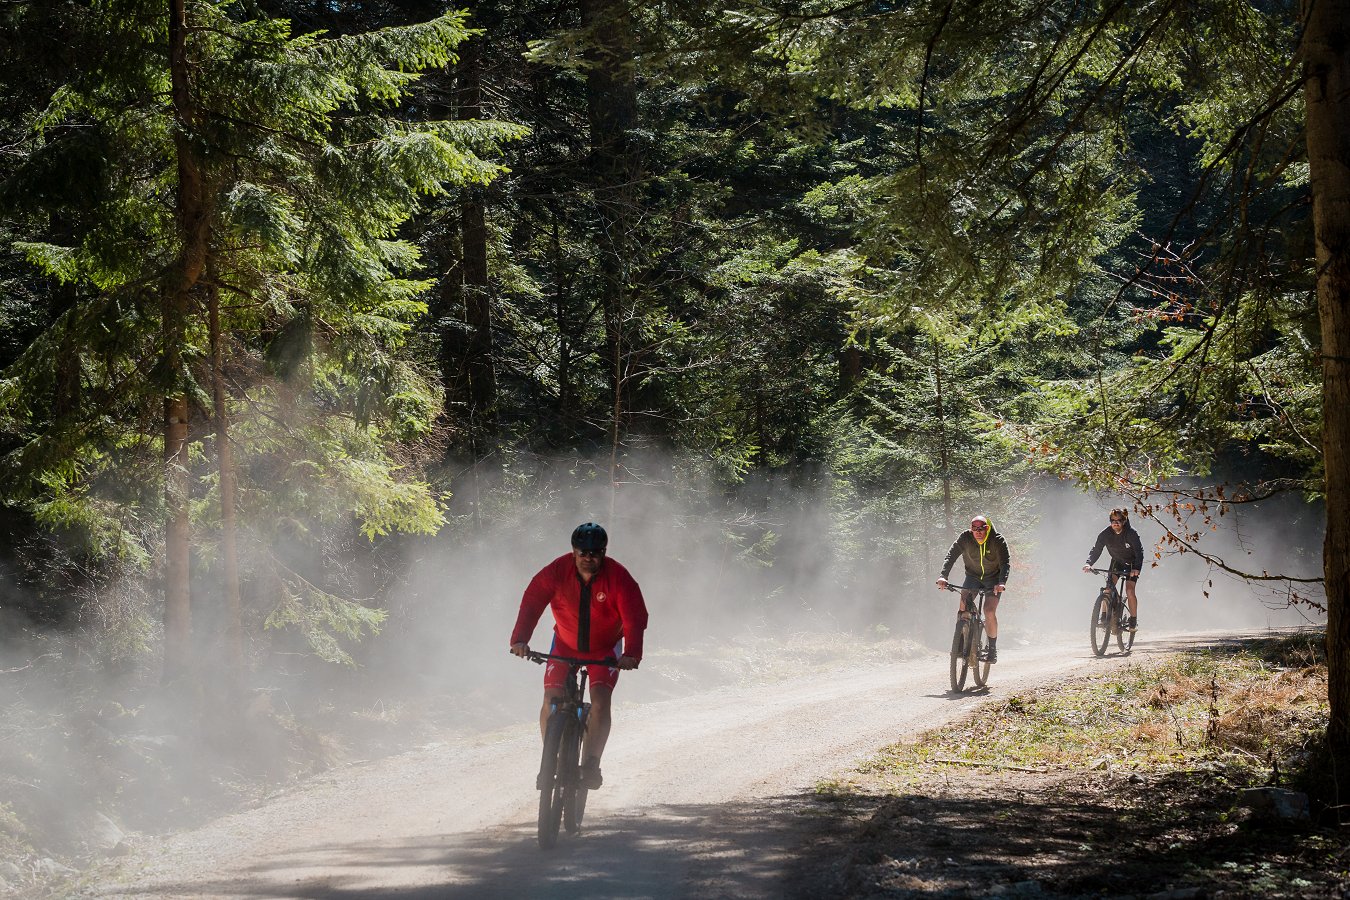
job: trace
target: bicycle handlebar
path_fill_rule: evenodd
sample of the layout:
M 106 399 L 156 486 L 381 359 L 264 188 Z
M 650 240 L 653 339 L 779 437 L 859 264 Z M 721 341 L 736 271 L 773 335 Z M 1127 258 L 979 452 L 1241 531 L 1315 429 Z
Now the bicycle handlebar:
M 542 664 L 548 660 L 554 660 L 576 665 L 602 665 L 613 668 L 617 665 L 618 660 L 611 656 L 600 659 L 582 659 L 547 653 L 542 653 L 535 651 L 528 651 L 523 658 L 527 659 L 538 664 Z
M 960 592 L 967 589 L 950 583 L 941 588 L 953 592 Z M 991 594 L 995 593 L 994 588 L 970 588 L 971 592 L 980 593 Z M 1006 588 L 1003 593 L 1006 593 Z

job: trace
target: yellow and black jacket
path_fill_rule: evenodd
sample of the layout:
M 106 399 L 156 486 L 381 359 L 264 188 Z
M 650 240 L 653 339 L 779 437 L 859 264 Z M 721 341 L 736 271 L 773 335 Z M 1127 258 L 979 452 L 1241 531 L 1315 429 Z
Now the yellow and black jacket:
M 982 544 L 969 529 L 964 531 L 953 544 L 947 556 L 941 573 L 943 578 L 947 578 L 958 556 L 962 559 L 967 575 L 984 582 L 993 577 L 995 584 L 1006 584 L 1010 568 L 1010 556 L 1008 546 L 1002 535 L 994 530 L 992 523 Z

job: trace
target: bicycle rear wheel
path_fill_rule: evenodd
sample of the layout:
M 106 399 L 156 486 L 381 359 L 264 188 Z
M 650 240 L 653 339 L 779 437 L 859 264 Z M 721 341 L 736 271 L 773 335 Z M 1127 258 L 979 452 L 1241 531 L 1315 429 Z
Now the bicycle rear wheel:
M 551 849 L 556 843 L 563 810 L 563 799 L 562 770 L 560 766 L 560 750 L 568 717 L 560 711 L 555 710 L 548 719 L 545 731 L 544 745 L 537 785 L 540 792 L 538 819 L 538 842 L 542 849 Z
M 970 666 L 976 688 L 986 686 L 991 663 L 981 658 L 985 654 L 987 641 L 983 624 L 973 625 L 973 631 L 968 656 Z
M 1091 629 L 1090 633 L 1092 646 L 1095 655 L 1099 657 L 1104 656 L 1109 641 L 1112 621 L 1111 616 L 1112 612 L 1109 593 L 1102 589 L 1093 605 Z
M 958 619 L 953 636 L 950 660 L 950 674 L 951 690 L 958 693 L 963 690 L 969 667 L 969 658 L 968 651 L 969 621 Z

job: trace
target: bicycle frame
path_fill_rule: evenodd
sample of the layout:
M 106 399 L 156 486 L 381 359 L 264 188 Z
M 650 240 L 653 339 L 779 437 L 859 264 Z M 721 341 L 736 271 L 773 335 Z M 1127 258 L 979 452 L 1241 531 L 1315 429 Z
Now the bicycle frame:
M 1128 610 L 1125 593 L 1125 580 L 1129 570 L 1113 565 L 1106 568 L 1089 568 L 1090 572 L 1103 575 L 1105 582 L 1098 594 L 1093 606 L 1090 636 L 1094 654 L 1099 657 L 1104 656 L 1111 637 L 1115 637 L 1120 653 L 1128 653 L 1132 648 L 1135 633 L 1128 629 Z
M 542 665 L 550 660 L 568 664 L 563 695 L 552 698 L 544 732 L 544 746 L 536 786 L 540 793 L 538 840 L 542 849 L 554 847 L 560 824 L 570 833 L 578 832 L 584 812 L 587 792 L 580 775 L 580 755 L 591 704 L 584 701 L 588 665 L 614 666 L 617 661 L 611 657 L 600 660 L 587 660 L 531 651 L 524 657 Z
M 982 657 L 986 650 L 984 605 L 989 589 L 973 589 L 964 615 L 958 611 L 951 652 L 950 667 L 951 690 L 958 693 L 963 690 L 967 674 L 972 673 L 975 687 L 986 687 L 990 663 Z M 966 589 L 948 583 L 945 588 L 949 591 L 960 593 Z

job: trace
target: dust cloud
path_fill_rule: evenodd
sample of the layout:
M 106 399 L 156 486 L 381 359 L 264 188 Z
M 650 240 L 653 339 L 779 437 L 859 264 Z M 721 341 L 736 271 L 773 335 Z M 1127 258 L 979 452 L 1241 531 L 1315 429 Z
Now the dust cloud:
M 567 550 L 571 528 L 584 521 L 599 521 L 610 533 L 610 556 L 627 566 L 642 587 L 651 616 L 643 666 L 622 676 L 615 702 L 678 696 L 716 685 L 719 677 L 748 677 L 733 660 L 758 655 L 767 669 L 791 671 L 794 655 L 808 662 L 827 642 L 844 654 L 872 646 L 871 659 L 899 640 L 938 650 L 945 648 L 956 600 L 932 585 L 955 534 L 932 520 L 898 522 L 865 530 L 838 524 L 850 514 L 818 479 L 758 481 L 735 493 L 692 490 L 667 463 L 648 465 L 646 472 L 676 477 L 635 479 L 612 490 L 607 483 L 549 488 L 547 507 L 473 519 L 463 506 L 458 526 L 419 544 L 405 561 L 405 581 L 386 600 L 394 615 L 376 650 L 365 658 L 370 677 L 393 679 L 395 693 L 408 691 L 411 679 L 484 723 L 506 723 L 530 716 L 540 692 L 541 670 L 507 654 L 507 644 L 523 589 L 536 570 Z M 1014 514 L 984 505 L 956 513 L 960 528 L 974 512 L 988 513 L 1010 544 L 1014 567 L 999 615 L 1004 647 L 1053 633 L 1084 632 L 1100 580 L 1080 568 L 1111 507 L 1131 505 L 1116 495 L 1088 495 L 1048 478 L 1034 485 Z M 1146 563 L 1139 585 L 1141 636 L 1181 630 L 1250 630 L 1321 621 L 1306 609 L 1288 606 L 1284 583 L 1250 584 L 1216 570 L 1197 556 L 1159 548 L 1162 526 L 1133 514 L 1131 521 L 1145 543 Z M 1227 514 L 1198 546 L 1242 570 L 1314 577 L 1320 575 L 1321 508 L 1283 501 Z M 530 643 L 534 649 L 547 649 L 552 623 L 546 613 Z
M 748 679 L 807 677 L 818 662 L 876 665 L 896 656 L 943 650 L 956 600 L 933 586 L 954 533 L 929 513 L 883 523 L 857 513 L 818 472 L 751 481 L 735 489 L 709 487 L 696 470 L 653 459 L 612 489 L 604 468 L 578 461 L 541 463 L 524 484 L 486 483 L 458 488 L 445 530 L 433 537 L 392 539 L 347 561 L 389 617 L 378 635 L 347 644 L 356 666 L 316 662 L 293 636 L 255 637 L 248 737 L 186 732 L 182 724 L 212 707 L 210 689 L 172 696 L 153 686 L 153 659 L 123 673 L 107 671 L 75 628 L 39 629 L 0 607 L 0 728 L 0 801 L 44 833 L 28 837 L 76 853 L 116 846 L 122 829 L 179 826 L 238 799 L 240 790 L 456 733 L 483 733 L 533 720 L 541 693 L 542 669 L 508 654 L 508 641 L 524 587 L 537 570 L 569 549 L 570 530 L 583 521 L 599 521 L 610 533 L 610 556 L 628 567 L 643 589 L 651 616 L 642 668 L 622 675 L 616 695 L 616 729 L 622 730 L 624 704 L 682 697 Z M 1021 491 L 1019 503 L 958 503 L 959 528 L 976 512 L 988 514 L 1011 545 L 1014 567 L 999 617 L 1004 654 L 1053 632 L 1083 633 L 1098 582 L 1079 567 L 1119 496 L 1085 494 L 1049 479 Z M 1195 555 L 1153 554 L 1162 528 L 1135 515 L 1150 560 L 1139 585 L 1141 636 L 1177 630 L 1247 630 L 1320 621 L 1273 590 L 1222 575 Z M 1200 545 L 1237 568 L 1314 577 L 1320 573 L 1322 510 L 1294 499 L 1232 513 Z M 546 613 L 530 643 L 546 650 L 552 623 Z M 208 612 L 195 623 L 209 642 L 213 623 Z M 360 745 L 355 750 L 331 746 L 333 735 Z
M 1164 523 L 1175 530 L 1178 526 L 1172 519 L 1153 520 L 1132 510 L 1131 523 L 1142 539 L 1146 558 L 1138 585 L 1140 638 L 1151 632 L 1249 630 L 1324 623 L 1324 616 L 1303 604 L 1291 604 L 1287 582 L 1250 582 L 1216 568 L 1197 554 L 1178 552 L 1165 542 Z M 1059 483 L 1047 483 L 1037 493 L 1034 522 L 1027 539 L 1030 557 L 1026 573 L 1033 585 L 1024 615 L 1032 629 L 1087 631 L 1092 602 L 1102 577 L 1080 571 L 1112 507 L 1133 508 L 1129 499 L 1117 494 L 1086 494 Z M 1218 519 L 1216 531 L 1195 516 L 1185 526 L 1203 533 L 1195 547 L 1238 570 L 1258 575 L 1266 572 L 1300 578 L 1320 578 L 1324 519 L 1322 507 L 1286 497 L 1234 508 Z M 1320 603 L 1324 597 L 1318 584 L 1295 585 L 1297 592 Z M 1109 556 L 1104 552 L 1096 565 L 1102 566 Z

